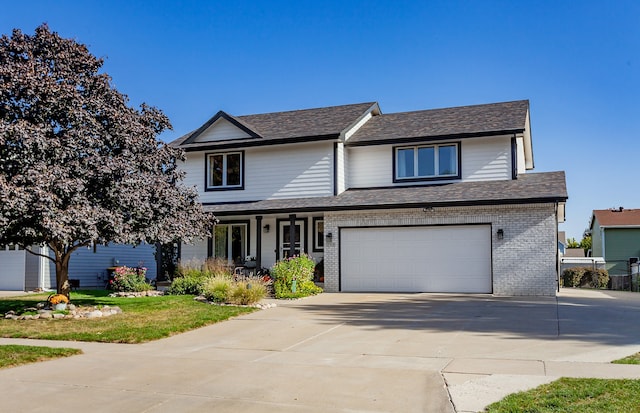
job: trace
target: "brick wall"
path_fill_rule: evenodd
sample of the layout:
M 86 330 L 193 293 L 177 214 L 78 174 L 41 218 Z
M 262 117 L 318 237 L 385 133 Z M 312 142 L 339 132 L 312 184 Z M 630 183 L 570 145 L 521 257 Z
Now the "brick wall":
M 557 284 L 557 227 L 554 203 L 543 204 L 509 205 L 482 207 L 449 207 L 426 210 L 421 209 L 380 210 L 345 212 L 326 212 L 324 218 L 324 234 L 333 233 L 333 239 L 325 243 L 325 290 L 329 292 L 337 292 L 339 287 L 339 244 L 338 229 L 342 227 L 414 225 L 471 224 L 492 224 L 492 267 L 493 293 L 497 295 L 555 295 Z M 496 234 L 498 229 L 504 229 L 504 238 L 499 240 Z

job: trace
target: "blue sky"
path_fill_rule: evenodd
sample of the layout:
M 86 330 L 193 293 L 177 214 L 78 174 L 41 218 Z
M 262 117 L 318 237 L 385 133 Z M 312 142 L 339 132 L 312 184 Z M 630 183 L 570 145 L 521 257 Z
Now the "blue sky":
M 87 2 L 69 1 L 14 1 L 3 4 L 0 20 L 0 33 L 9 34 L 14 27 L 31 34 L 38 25 L 46 21 L 51 29 L 87 45 L 92 53 L 105 59 L 104 70 L 112 76 L 115 85 L 136 106 L 144 101 L 165 111 L 175 128 L 161 135 L 167 142 L 199 126 L 220 109 L 238 115 L 372 101 L 378 101 L 384 113 L 525 99 L 530 99 L 536 172 L 566 170 L 569 195 L 567 221 L 559 228 L 579 240 L 593 210 L 613 207 L 640 208 L 640 1 L 319 1 L 110 1 Z

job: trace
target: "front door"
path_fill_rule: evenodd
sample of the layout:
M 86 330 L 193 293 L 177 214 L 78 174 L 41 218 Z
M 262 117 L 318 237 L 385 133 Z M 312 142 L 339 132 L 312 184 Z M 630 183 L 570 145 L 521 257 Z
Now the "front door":
M 294 255 L 299 255 L 306 250 L 306 247 L 304 233 L 304 220 L 296 220 L 294 227 L 293 239 L 291 236 L 291 226 L 289 221 L 281 221 L 279 227 L 279 240 L 280 238 L 278 256 L 281 259 L 289 258 L 290 254 L 291 245 L 293 242 L 294 251 Z

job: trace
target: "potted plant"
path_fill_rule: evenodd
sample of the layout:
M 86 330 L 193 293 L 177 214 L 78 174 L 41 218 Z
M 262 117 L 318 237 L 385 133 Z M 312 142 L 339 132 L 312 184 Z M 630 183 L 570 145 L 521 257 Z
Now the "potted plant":
M 69 300 L 65 295 L 61 294 L 54 294 L 48 297 L 48 302 L 50 303 L 51 307 L 55 309 L 56 310 L 65 310 L 69 301 Z

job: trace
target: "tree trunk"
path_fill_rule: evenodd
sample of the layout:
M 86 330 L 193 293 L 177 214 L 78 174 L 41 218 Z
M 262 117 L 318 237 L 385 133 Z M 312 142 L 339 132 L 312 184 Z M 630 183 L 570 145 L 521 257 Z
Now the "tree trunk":
M 57 293 L 62 294 L 69 298 L 70 292 L 70 285 L 68 279 L 68 267 L 69 261 L 71 254 L 67 252 L 59 252 L 57 249 L 55 252 L 56 279 Z

